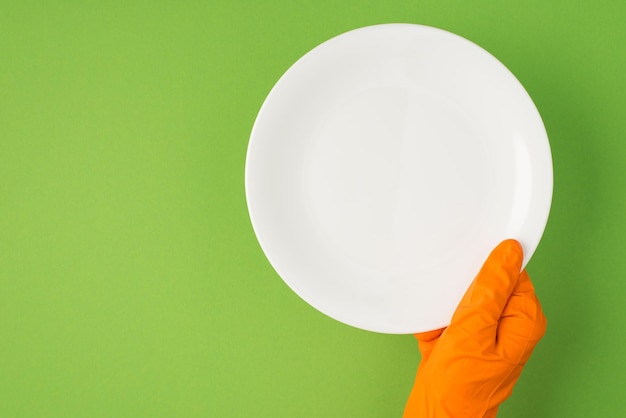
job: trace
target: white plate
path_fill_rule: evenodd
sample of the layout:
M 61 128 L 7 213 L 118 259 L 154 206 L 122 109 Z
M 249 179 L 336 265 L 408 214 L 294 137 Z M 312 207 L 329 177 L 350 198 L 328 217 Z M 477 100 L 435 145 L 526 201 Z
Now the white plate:
M 246 162 L 246 195 L 252 224 L 263 251 L 279 275 L 305 301 L 330 317 L 359 328 L 384 333 L 413 333 L 446 326 L 460 299 L 492 248 L 503 239 L 515 238 L 523 244 L 526 263 L 538 245 L 547 220 L 552 196 L 552 163 L 547 135 L 538 111 L 520 83 L 497 59 L 470 41 L 440 29 L 410 24 L 385 24 L 357 29 L 329 40 L 303 56 L 278 81 L 263 104 L 252 130 Z

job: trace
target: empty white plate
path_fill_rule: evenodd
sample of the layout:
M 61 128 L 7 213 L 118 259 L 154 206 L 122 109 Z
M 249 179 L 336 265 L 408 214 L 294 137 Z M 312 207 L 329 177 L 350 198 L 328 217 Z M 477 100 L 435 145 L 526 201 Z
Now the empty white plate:
M 510 71 L 493 56 L 470 41 L 440 29 L 410 24 L 385 24 L 353 30 L 323 43 L 298 60 L 278 81 L 263 104 L 252 130 L 246 162 L 246 194 L 251 220 L 262 249 L 281 278 L 305 301 L 330 317 L 359 328 L 384 333 L 414 333 L 446 326 L 461 298 L 491 250 L 503 239 L 515 238 L 523 244 L 526 263 L 535 250 L 545 228 L 552 196 L 552 163 L 548 139 L 540 115 L 526 91 Z

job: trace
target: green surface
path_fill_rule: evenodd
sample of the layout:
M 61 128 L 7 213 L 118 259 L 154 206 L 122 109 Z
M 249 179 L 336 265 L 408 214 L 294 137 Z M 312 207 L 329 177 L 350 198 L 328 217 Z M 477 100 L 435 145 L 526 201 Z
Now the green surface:
M 549 331 L 534 353 L 511 399 L 501 408 L 501 417 L 613 417 L 626 415 L 624 388 L 626 332 L 626 197 L 626 3 L 615 1 L 334 1 L 36 2 L 0 0 L 0 417 L 400 417 L 419 358 L 413 337 L 381 335 L 353 329 L 319 314 L 294 295 L 269 267 L 253 235 L 246 209 L 243 180 L 246 146 L 256 112 L 275 81 L 297 58 L 328 38 L 363 25 L 391 22 L 421 23 L 442 28 L 472 39 L 504 62 L 526 87 L 543 116 L 550 137 L 555 169 L 553 208 L 546 233 L 529 268 L 549 320 Z

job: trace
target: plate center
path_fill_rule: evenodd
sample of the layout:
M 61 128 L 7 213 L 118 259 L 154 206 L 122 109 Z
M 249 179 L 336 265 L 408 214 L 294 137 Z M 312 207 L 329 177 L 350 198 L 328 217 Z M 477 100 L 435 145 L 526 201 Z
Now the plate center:
M 332 251 L 345 257 L 347 262 L 355 262 L 387 274 L 415 273 L 441 264 L 442 255 L 452 256 L 461 249 L 454 246 L 469 242 L 483 221 L 484 209 L 490 190 L 490 167 L 486 152 L 487 138 L 451 100 L 431 94 L 426 90 L 389 85 L 360 91 L 329 107 L 325 116 L 311 135 L 308 160 L 304 167 L 305 190 L 313 227 L 326 236 L 323 241 L 335 246 Z

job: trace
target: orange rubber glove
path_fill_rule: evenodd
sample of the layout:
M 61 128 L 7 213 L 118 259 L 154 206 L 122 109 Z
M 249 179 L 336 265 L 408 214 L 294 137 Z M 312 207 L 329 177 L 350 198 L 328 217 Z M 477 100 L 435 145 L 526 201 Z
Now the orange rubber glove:
M 535 346 L 544 335 L 546 328 L 546 320 L 529 277 L 525 271 L 520 272 L 524 253 L 516 240 L 507 240 L 498 245 L 492 252 L 462 299 L 447 328 L 415 335 L 422 357 L 417 373 L 414 385 L 405 408 L 404 418 L 430 418 L 495 417 L 500 404 L 508 398 Z

